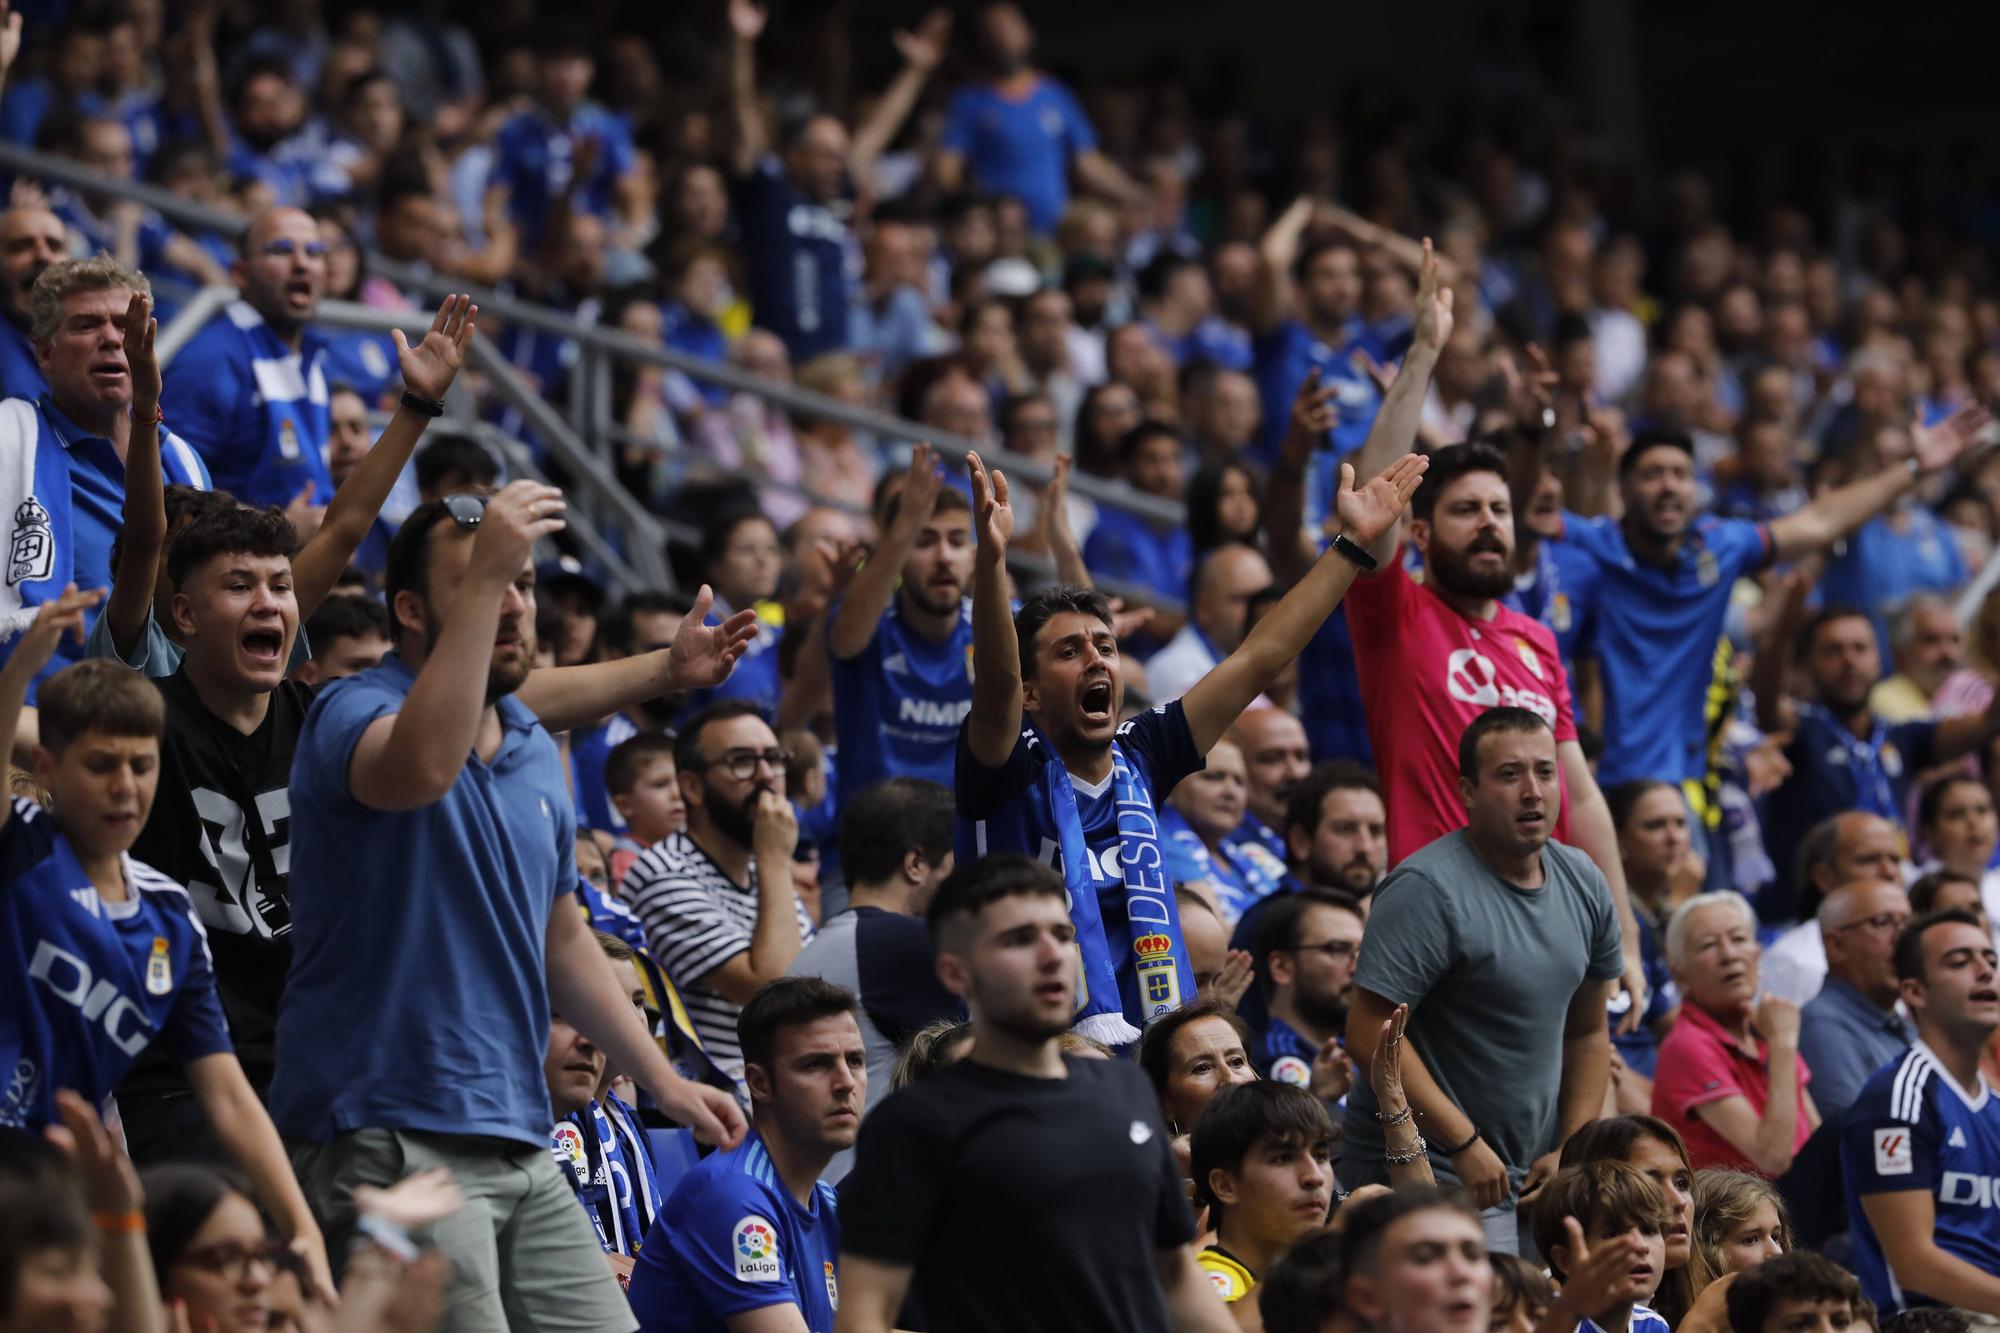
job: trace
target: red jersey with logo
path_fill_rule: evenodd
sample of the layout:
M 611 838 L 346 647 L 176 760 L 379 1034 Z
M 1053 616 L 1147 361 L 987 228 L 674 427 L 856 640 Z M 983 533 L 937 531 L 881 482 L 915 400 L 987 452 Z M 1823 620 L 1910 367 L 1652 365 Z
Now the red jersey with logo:
M 1385 804 L 1390 864 L 1466 824 L 1466 815 L 1458 784 L 1457 750 L 1463 730 L 1485 709 L 1503 705 L 1524 707 L 1548 720 L 1558 743 L 1577 739 L 1570 693 L 1552 633 L 1535 619 L 1500 606 L 1490 622 L 1467 618 L 1404 569 L 1400 550 L 1378 574 L 1357 579 L 1343 598 L 1354 645 L 1359 683 Z M 1569 806 L 1566 789 L 1554 836 L 1567 842 Z

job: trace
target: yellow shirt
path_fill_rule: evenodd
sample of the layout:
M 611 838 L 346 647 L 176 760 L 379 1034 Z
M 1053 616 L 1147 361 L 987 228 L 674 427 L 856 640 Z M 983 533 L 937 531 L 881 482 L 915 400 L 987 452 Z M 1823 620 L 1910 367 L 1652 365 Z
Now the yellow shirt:
M 1233 1304 L 1247 1295 L 1256 1285 L 1256 1277 L 1243 1264 L 1218 1246 L 1208 1246 L 1198 1253 L 1197 1262 L 1225 1303 Z

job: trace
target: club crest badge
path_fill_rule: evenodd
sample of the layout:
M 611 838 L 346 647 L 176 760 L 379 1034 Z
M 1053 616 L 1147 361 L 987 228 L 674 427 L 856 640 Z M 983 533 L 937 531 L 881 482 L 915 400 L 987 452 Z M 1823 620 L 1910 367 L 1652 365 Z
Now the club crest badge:
M 169 942 L 162 936 L 153 939 L 146 971 L 146 990 L 150 995 L 161 996 L 169 994 L 174 989 L 169 952 Z
M 46 579 L 52 574 L 55 548 L 54 537 L 49 513 L 31 494 L 15 510 L 9 548 L 7 583 L 11 586 Z
M 1171 937 L 1158 932 L 1140 936 L 1133 944 L 1138 959 L 1136 969 L 1140 995 L 1146 1022 L 1180 1008 L 1178 964 L 1173 956 Z

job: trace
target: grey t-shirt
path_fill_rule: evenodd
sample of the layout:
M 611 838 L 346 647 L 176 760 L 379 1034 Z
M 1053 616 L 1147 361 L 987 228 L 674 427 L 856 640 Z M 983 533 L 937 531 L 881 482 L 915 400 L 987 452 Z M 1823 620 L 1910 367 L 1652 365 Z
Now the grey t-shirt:
M 1407 1033 L 1439 1087 L 1470 1117 L 1505 1164 L 1516 1189 L 1535 1158 L 1552 1148 L 1557 1133 L 1564 1025 L 1571 999 L 1584 980 L 1609 981 L 1622 975 L 1622 941 L 1607 882 L 1585 853 L 1551 841 L 1544 850 L 1544 886 L 1526 890 L 1502 878 L 1479 858 L 1462 829 L 1429 844 L 1400 863 L 1377 887 L 1353 983 L 1389 1001 L 1411 1005 Z M 1346 1187 L 1387 1179 L 1376 1099 L 1365 1081 L 1357 1080 L 1348 1098 L 1340 1176 Z M 1448 1162 L 1432 1146 L 1432 1168 L 1442 1182 L 1456 1182 Z

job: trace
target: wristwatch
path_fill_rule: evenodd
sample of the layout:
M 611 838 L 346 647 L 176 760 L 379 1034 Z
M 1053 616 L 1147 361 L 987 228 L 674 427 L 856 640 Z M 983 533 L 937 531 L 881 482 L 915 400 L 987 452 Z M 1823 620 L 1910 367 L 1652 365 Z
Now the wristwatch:
M 1365 548 L 1350 539 L 1343 533 L 1337 533 L 1330 540 L 1329 549 L 1345 558 L 1364 571 L 1374 571 L 1378 566 L 1378 561 Z

